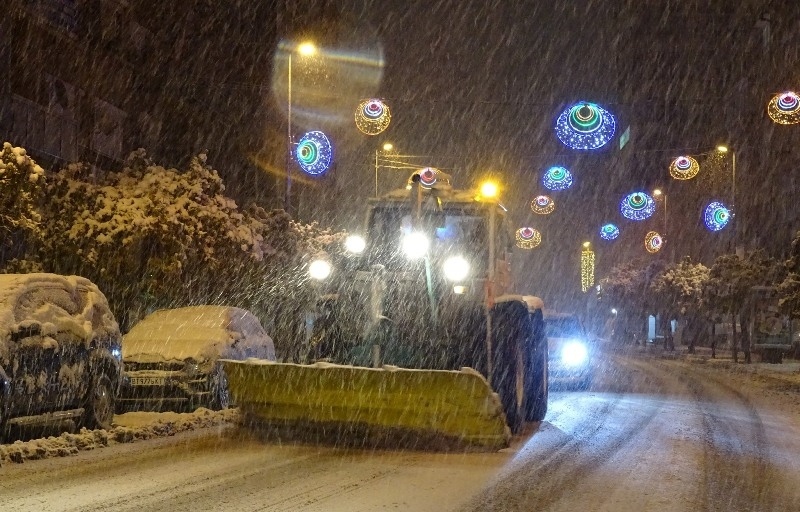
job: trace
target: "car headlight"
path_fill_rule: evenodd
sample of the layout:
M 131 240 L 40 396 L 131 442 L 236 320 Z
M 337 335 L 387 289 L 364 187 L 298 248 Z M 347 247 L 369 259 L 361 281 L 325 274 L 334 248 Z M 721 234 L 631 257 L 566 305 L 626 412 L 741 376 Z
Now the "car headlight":
M 588 359 L 588 350 L 584 342 L 577 340 L 568 341 L 562 348 L 561 353 L 561 359 L 564 364 L 568 366 L 579 366 L 585 364 Z
M 453 282 L 459 282 L 464 280 L 469 274 L 470 266 L 466 259 L 461 256 L 451 256 L 444 261 L 443 268 L 444 274 L 447 279 Z
M 309 266 L 309 276 L 313 279 L 321 281 L 327 279 L 330 275 L 332 271 L 331 264 L 327 261 L 322 259 L 318 259 L 311 262 Z
M 188 377 L 192 377 L 196 376 L 199 372 L 200 367 L 198 363 L 194 361 L 190 360 L 185 362 L 184 370 Z
M 122 361 L 122 357 L 121 348 L 117 346 L 112 346 L 110 352 L 112 357 L 118 361 Z
M 355 254 L 361 254 L 364 250 L 366 246 L 366 242 L 364 238 L 358 235 L 349 235 L 345 240 L 345 248 L 348 253 Z
M 424 257 L 427 253 L 429 248 L 430 242 L 427 236 L 420 232 L 415 231 L 405 235 L 402 240 L 402 250 L 409 259 L 418 259 Z

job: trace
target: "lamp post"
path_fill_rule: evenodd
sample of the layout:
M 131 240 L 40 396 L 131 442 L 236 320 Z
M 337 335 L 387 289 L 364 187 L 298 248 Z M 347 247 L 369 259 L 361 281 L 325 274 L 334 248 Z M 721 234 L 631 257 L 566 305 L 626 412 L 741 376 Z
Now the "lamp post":
M 284 201 L 284 210 L 291 213 L 291 196 L 292 180 L 291 165 L 293 145 L 292 134 L 292 61 L 295 50 L 302 56 L 310 56 L 315 54 L 317 50 L 316 46 L 310 42 L 304 42 L 290 48 L 288 54 L 287 89 L 287 139 L 286 172 L 286 185 Z
M 716 149 L 721 154 L 731 153 L 731 202 L 729 210 L 733 213 L 731 215 L 733 222 L 732 244 L 735 252 L 737 251 L 737 238 L 738 222 L 735 218 L 736 214 L 735 206 L 736 200 L 736 152 L 725 145 L 718 145 Z
M 375 197 L 378 197 L 378 185 L 379 163 L 379 155 L 381 152 L 381 150 L 376 148 L 375 153 Z M 392 143 L 388 142 L 383 144 L 382 148 L 382 152 L 385 153 L 392 151 L 394 147 Z

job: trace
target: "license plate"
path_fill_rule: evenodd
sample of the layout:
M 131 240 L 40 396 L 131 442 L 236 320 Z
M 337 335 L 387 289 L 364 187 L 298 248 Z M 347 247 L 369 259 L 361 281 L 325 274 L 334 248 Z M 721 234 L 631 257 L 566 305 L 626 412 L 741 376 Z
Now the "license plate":
M 131 385 L 136 386 L 162 386 L 166 385 L 167 381 L 166 377 L 131 377 L 130 380 Z

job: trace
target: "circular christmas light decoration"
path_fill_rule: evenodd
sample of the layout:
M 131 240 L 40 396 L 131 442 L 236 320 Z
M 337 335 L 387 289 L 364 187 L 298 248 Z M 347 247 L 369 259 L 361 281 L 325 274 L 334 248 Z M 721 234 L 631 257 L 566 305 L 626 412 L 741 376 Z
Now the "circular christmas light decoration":
M 768 114 L 773 121 L 779 124 L 788 125 L 800 123 L 800 97 L 797 93 L 790 91 L 778 94 L 771 99 L 768 105 Z
M 717 201 L 714 201 L 707 205 L 704 211 L 704 223 L 709 230 L 714 232 L 719 231 L 727 225 L 731 216 L 729 209 L 722 203 Z
M 660 234 L 654 231 L 651 231 L 646 234 L 645 239 L 645 246 L 646 250 L 650 253 L 654 253 L 658 252 L 661 248 L 663 244 L 663 240 Z
M 601 148 L 613 138 L 616 128 L 616 124 L 614 116 L 598 105 L 587 102 L 579 102 L 562 112 L 556 120 L 556 134 L 563 144 L 573 149 L 584 150 L 592 150 Z
M 645 192 L 634 192 L 625 197 L 620 204 L 620 212 L 625 218 L 638 221 L 647 219 L 655 213 L 656 204 L 653 198 Z
M 673 160 L 670 166 L 670 174 L 674 179 L 683 180 L 687 180 L 696 176 L 699 171 L 699 164 L 692 156 L 679 156 Z
M 538 230 L 528 227 L 524 227 L 517 230 L 515 238 L 516 238 L 516 244 L 519 248 L 526 249 L 532 249 L 536 247 L 540 244 L 542 239 L 541 234 Z
M 609 223 L 604 225 L 600 229 L 600 237 L 604 240 L 608 240 L 608 241 L 616 239 L 620 233 L 619 228 L 615 224 Z
M 564 190 L 570 187 L 574 181 L 572 175 L 565 167 L 559 166 L 553 166 L 546 171 L 543 177 L 542 182 L 547 189 L 555 191 Z
M 376 135 L 381 133 L 389 126 L 391 119 L 391 113 L 388 105 L 378 99 L 370 99 L 364 101 L 359 104 L 355 112 L 355 122 L 359 130 L 366 135 Z
M 430 167 L 426 167 L 419 171 L 419 182 L 421 186 L 425 189 L 430 189 L 437 183 L 438 179 L 438 170 L 434 168 Z
M 531 208 L 534 213 L 544 215 L 549 214 L 553 212 L 555 208 L 555 204 L 553 200 L 549 197 L 544 195 L 540 195 L 535 198 L 531 203 Z
M 313 175 L 320 175 L 326 172 L 330 165 L 332 158 L 332 147 L 330 142 L 324 133 L 320 131 L 312 131 L 305 134 L 298 143 L 296 150 L 296 157 L 302 170 L 308 174 Z

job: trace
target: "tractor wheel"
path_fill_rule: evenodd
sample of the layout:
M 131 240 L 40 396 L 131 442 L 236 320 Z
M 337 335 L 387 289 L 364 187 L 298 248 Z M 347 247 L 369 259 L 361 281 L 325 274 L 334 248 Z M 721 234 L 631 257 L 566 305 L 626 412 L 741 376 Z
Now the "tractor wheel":
M 548 403 L 548 361 L 547 342 L 546 339 L 539 342 L 538 347 L 534 352 L 525 394 L 527 398 L 525 419 L 528 421 L 542 421 L 546 415 Z
M 516 434 L 521 430 L 524 419 L 525 374 L 523 349 L 524 345 L 523 325 L 510 314 L 497 315 L 498 322 L 495 329 L 495 342 L 491 386 L 498 393 L 506 416 L 506 420 L 512 434 Z

